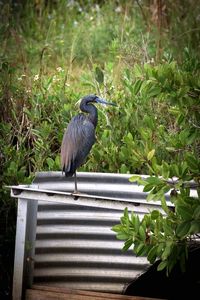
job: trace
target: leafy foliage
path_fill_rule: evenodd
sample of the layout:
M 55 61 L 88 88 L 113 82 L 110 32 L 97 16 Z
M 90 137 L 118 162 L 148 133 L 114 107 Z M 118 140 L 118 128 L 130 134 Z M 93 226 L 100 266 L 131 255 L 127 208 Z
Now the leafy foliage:
M 146 166 L 149 178 L 143 178 L 138 175 L 131 176 L 129 181 L 144 185 L 143 191 L 148 193 L 147 200 L 160 201 L 163 211 L 154 210 L 148 214 L 141 220 L 132 212 L 131 217 L 126 209 L 119 225 L 114 226 L 113 230 L 117 233 L 117 238 L 125 241 L 123 250 L 127 250 L 133 244 L 133 251 L 140 256 L 147 256 L 150 263 L 154 263 L 157 258 L 161 259 L 158 270 L 166 268 L 168 275 L 178 260 L 183 271 L 187 257 L 188 244 L 194 241 L 200 231 L 200 161 L 199 157 L 200 151 L 200 128 L 199 124 L 200 116 L 200 94 L 198 73 L 193 73 L 192 79 L 186 71 L 179 68 L 174 61 L 154 67 L 150 65 L 144 65 L 143 69 L 136 67 L 135 76 L 132 82 L 130 77 L 125 79 L 127 88 L 131 96 L 147 111 L 138 120 L 134 139 L 132 133 L 128 133 L 125 140 L 132 151 L 130 158 L 136 166 Z M 192 187 L 197 189 L 195 196 Z M 168 193 L 169 200 L 165 199 Z

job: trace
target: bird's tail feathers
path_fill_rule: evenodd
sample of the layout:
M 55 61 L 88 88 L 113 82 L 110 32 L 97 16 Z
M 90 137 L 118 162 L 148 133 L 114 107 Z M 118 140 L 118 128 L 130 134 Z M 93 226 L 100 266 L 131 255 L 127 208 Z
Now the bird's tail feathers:
M 75 165 L 74 167 L 72 163 L 71 165 L 67 167 L 66 168 L 64 164 L 63 169 L 62 171 L 65 173 L 66 178 L 67 177 L 72 177 L 75 172 Z

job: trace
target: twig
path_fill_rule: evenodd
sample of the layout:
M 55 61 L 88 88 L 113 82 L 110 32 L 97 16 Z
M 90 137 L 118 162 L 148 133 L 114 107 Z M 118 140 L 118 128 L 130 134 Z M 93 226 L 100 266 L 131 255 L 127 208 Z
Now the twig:
M 194 28 L 186 31 L 176 36 L 172 36 L 172 39 L 176 39 L 180 38 L 184 35 L 188 33 L 196 31 L 200 31 L 200 27 L 198 28 Z
M 147 18 L 141 5 L 138 0 L 136 0 L 136 2 L 139 7 L 143 17 L 145 23 L 147 27 L 148 28 L 149 28 L 149 24 L 148 23 Z
M 199 183 L 191 182 L 183 182 L 181 186 L 186 188 L 187 187 L 192 188 L 196 188 L 200 187 L 200 184 Z M 177 181 L 169 180 L 164 181 L 170 185 L 174 186 L 180 181 L 176 180 Z

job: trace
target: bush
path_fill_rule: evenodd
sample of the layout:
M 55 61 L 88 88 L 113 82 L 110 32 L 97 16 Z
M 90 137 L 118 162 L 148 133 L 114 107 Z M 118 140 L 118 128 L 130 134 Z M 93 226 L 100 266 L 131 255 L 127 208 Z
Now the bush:
M 118 239 L 125 240 L 124 251 L 133 245 L 133 251 L 139 256 L 146 256 L 150 263 L 154 263 L 156 259 L 161 259 L 158 270 L 166 268 L 168 275 L 179 260 L 182 271 L 184 268 L 188 253 L 188 244 L 194 243 L 200 231 L 200 161 L 199 157 L 200 151 L 200 116 L 199 103 L 200 91 L 199 72 L 195 71 L 191 74 L 184 70 L 184 65 L 181 69 L 174 61 L 157 66 L 145 65 L 143 69 L 138 66 L 134 73 L 136 75 L 132 82 L 130 78 L 126 79 L 126 84 L 131 96 L 139 105 L 136 110 L 138 122 L 136 128 L 127 134 L 126 139 L 127 145 L 123 149 L 129 149 L 130 165 L 132 156 L 132 165 L 139 166 L 145 166 L 149 177 L 145 179 L 138 175 L 131 176 L 129 181 L 144 185 L 143 191 L 148 193 L 147 200 L 161 201 L 163 213 L 158 210 L 154 210 L 148 214 L 141 220 L 132 212 L 130 217 L 127 208 L 121 219 L 121 223 L 113 227 Z M 169 192 L 172 209 L 170 209 L 169 204 L 166 200 L 166 192 Z M 192 193 L 192 188 L 196 188 L 197 194 Z

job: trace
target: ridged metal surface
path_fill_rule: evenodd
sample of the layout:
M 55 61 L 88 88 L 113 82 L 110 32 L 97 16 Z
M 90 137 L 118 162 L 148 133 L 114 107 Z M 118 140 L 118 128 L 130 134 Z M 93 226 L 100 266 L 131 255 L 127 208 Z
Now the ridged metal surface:
M 114 233 L 111 229 L 112 226 L 118 223 L 123 212 L 115 209 L 114 204 L 112 209 L 108 209 L 95 207 L 81 206 L 74 201 L 74 205 L 70 204 L 57 204 L 40 201 L 38 208 L 35 252 L 34 281 L 36 283 L 88 290 L 104 291 L 117 293 L 121 293 L 125 285 L 141 273 L 148 266 L 147 259 L 136 257 L 131 250 L 123 253 L 122 250 L 123 242 L 117 240 Z M 106 197 L 112 197 L 118 199 L 126 199 L 134 203 L 135 207 L 134 211 L 141 217 L 151 209 L 160 208 L 159 204 L 154 202 L 150 203 L 145 202 L 146 194 L 142 192 L 142 188 L 128 181 L 130 175 L 98 173 L 78 173 L 78 188 L 81 193 Z M 73 191 L 74 187 L 74 183 L 73 178 L 66 178 L 59 172 L 45 172 L 37 175 L 32 185 L 39 189 L 48 189 L 59 191 Z

